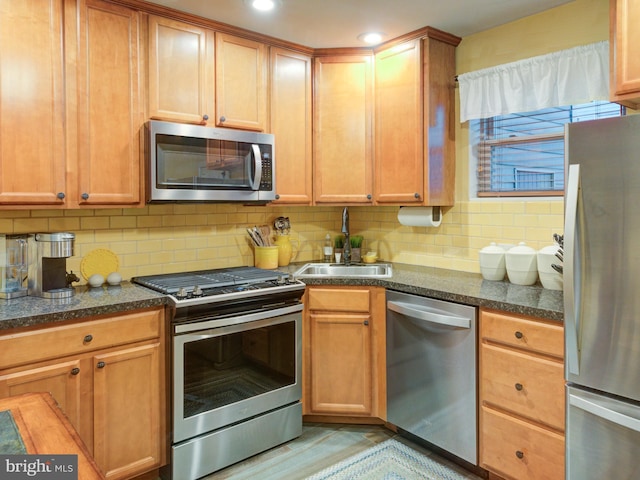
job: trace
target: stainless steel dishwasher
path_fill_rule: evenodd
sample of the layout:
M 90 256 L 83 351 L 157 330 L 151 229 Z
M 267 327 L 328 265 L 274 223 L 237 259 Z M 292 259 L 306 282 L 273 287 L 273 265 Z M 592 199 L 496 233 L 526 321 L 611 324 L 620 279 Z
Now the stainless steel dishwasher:
M 387 337 L 387 420 L 398 427 L 472 464 L 477 466 L 477 423 L 476 362 L 477 356 L 476 309 L 472 307 L 389 290 L 386 295 L 387 305 L 386 331 Z

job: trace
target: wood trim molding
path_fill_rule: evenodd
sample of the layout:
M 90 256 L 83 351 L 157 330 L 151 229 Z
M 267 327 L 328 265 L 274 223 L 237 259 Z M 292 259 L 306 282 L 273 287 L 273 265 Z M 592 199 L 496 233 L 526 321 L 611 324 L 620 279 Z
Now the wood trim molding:
M 313 54 L 314 49 L 304 46 L 237 27 L 224 23 L 212 20 L 192 14 L 141 0 L 107 0 L 113 3 L 118 4 L 134 8 L 144 13 L 167 17 L 172 19 L 181 21 L 220 32 L 230 34 L 239 37 L 253 40 L 273 46 L 290 49 L 309 55 Z
M 155 4 L 142 0 L 106 0 L 112 3 L 134 8 L 144 13 L 162 16 L 221 32 L 279 47 L 292 50 L 312 56 L 347 55 L 361 55 L 375 52 L 412 39 L 428 37 L 456 46 L 460 43 L 461 38 L 435 28 L 427 26 L 397 37 L 383 44 L 373 47 L 320 48 L 316 49 L 255 32 L 238 27 L 167 7 Z

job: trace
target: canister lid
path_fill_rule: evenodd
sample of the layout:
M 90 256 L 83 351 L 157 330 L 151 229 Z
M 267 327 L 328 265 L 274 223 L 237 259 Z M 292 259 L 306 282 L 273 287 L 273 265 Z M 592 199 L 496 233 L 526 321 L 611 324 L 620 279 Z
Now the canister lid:
M 54 233 L 39 233 L 35 234 L 35 240 L 45 242 L 60 242 L 67 241 L 75 239 L 75 234 L 68 232 L 58 232 Z
M 480 250 L 480 253 L 500 253 L 504 255 L 505 251 L 502 247 L 498 246 L 495 242 L 491 242 L 489 246 L 486 246 Z
M 525 242 L 520 242 L 517 247 L 513 247 L 507 251 L 507 256 L 512 255 L 534 255 L 538 252 L 532 248 L 528 246 L 527 246 Z

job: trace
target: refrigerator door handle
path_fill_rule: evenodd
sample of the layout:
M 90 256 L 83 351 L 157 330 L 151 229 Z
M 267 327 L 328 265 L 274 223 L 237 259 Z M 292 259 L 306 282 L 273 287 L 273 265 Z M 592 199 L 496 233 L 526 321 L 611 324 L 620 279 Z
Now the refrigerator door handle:
M 640 433 L 640 420 L 610 409 L 596 403 L 574 395 L 569 395 L 569 404 L 605 420 Z
M 580 184 L 580 167 L 577 163 L 569 165 L 567 182 L 564 236 L 564 303 L 565 351 L 566 362 L 568 373 L 579 375 L 579 360 L 578 331 L 579 325 L 577 313 L 576 302 L 575 275 L 575 253 L 577 242 L 578 203 Z

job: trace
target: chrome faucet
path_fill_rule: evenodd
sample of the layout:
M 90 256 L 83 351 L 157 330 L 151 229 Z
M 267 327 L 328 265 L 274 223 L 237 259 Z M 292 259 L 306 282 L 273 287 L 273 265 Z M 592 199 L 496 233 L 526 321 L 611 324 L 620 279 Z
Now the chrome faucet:
M 343 233 L 345 237 L 344 242 L 343 259 L 344 265 L 350 265 L 351 261 L 351 250 L 349 228 L 349 216 L 348 209 L 346 206 L 343 211 L 342 218 L 342 226 L 341 233 Z

